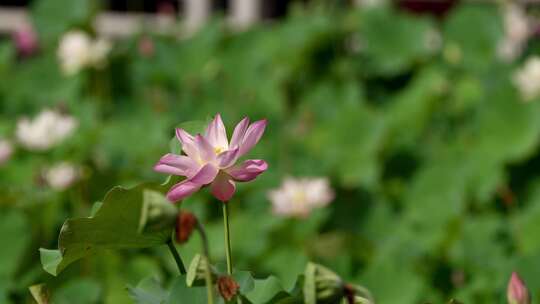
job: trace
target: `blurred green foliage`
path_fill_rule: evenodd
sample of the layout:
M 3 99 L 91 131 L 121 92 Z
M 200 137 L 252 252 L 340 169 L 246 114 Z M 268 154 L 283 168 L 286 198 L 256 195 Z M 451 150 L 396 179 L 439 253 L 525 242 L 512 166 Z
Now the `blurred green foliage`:
M 57 234 L 66 217 L 88 216 L 93 202 L 100 201 L 113 185 L 131 186 L 143 181 L 161 182 L 164 178 L 151 170 L 153 165 L 168 149 L 174 126 L 183 121 L 202 120 L 221 112 L 229 129 L 244 116 L 269 119 L 268 131 L 251 154 L 267 160 L 271 168 L 254 182 L 240 185 L 231 207 L 233 250 L 237 269 L 251 269 L 259 278 L 271 274 L 279 277 L 285 288 L 290 289 L 310 259 L 334 269 L 348 280 L 368 286 L 380 304 L 441 303 L 452 297 L 466 303 L 503 303 L 505 285 L 512 269 L 520 272 L 534 295 L 540 293 L 540 192 L 539 176 L 540 101 L 524 103 L 510 80 L 520 61 L 505 64 L 496 57 L 496 46 L 504 34 L 500 13 L 495 5 L 461 4 L 443 19 L 412 15 L 387 7 L 346 10 L 318 6 L 294 9 L 285 20 L 239 32 L 226 31 L 221 20 L 216 20 L 189 39 L 143 35 L 116 42 L 107 70 L 86 71 L 69 78 L 62 76 L 56 56 L 57 40 L 66 29 L 87 26 L 93 10 L 89 1 L 37 1 L 32 14 L 41 39 L 40 53 L 32 58 L 18 58 L 10 41 L 0 41 L 0 136 L 13 138 L 17 119 L 49 107 L 61 108 L 77 118 L 80 124 L 74 136 L 49 152 L 30 152 L 19 146 L 13 158 L 0 169 L 0 303 L 31 303 L 27 286 L 45 281 L 52 289 L 56 303 L 71 303 L 74 296 L 82 303 L 132 303 L 125 286 L 136 286 L 143 277 L 154 276 L 166 284 L 174 275 L 176 268 L 165 247 L 140 250 L 107 251 L 79 261 L 55 278 L 41 270 L 38 247 L 57 248 Z M 282 219 L 271 214 L 266 192 L 287 176 L 328 176 L 337 192 L 335 201 L 327 208 L 313 212 L 307 219 Z M 182 207 L 195 211 L 207 227 L 214 261 L 224 259 L 220 206 L 204 191 L 182 202 Z M 37 178 L 42 168 L 65 159 L 84 167 L 82 179 L 65 192 L 54 192 Z M 186 262 L 200 250 L 198 238 L 178 249 Z M 142 36 L 150 37 L 155 45 L 153 54 L 143 57 L 137 45 Z

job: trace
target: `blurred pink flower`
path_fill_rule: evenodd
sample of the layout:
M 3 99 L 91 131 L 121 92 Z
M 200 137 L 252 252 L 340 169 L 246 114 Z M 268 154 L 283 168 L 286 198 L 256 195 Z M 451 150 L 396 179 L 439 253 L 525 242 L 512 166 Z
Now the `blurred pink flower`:
M 14 150 L 12 145 L 8 140 L 0 139 L 0 166 L 7 162 L 10 159 L 12 154 L 13 154 L 13 150 Z
M 251 181 L 267 169 L 268 165 L 264 160 L 247 160 L 240 164 L 236 165 L 237 160 L 248 152 L 258 143 L 264 132 L 267 122 L 266 120 L 260 120 L 250 124 L 248 117 L 240 121 L 235 128 L 230 142 L 228 141 L 225 127 L 219 113 L 208 126 L 204 135 L 199 134 L 193 136 L 180 128 L 176 129 L 176 135 L 181 144 L 185 155 L 165 154 L 155 166 L 154 170 L 158 172 L 186 177 L 186 179 L 172 187 L 167 194 L 168 199 L 173 202 L 179 201 L 198 191 L 203 186 L 210 185 L 212 194 L 220 201 L 225 202 L 230 200 L 236 190 L 235 181 L 242 182 Z
M 503 17 L 505 32 L 504 38 L 500 41 L 497 49 L 498 55 L 503 61 L 510 62 L 519 57 L 525 48 L 529 38 L 533 33 L 531 21 L 527 15 L 523 6 L 516 3 L 508 2 L 507 4 L 502 6 L 504 10 Z
M 323 207 L 329 204 L 334 199 L 334 193 L 327 178 L 322 177 L 316 178 L 298 178 L 286 177 L 280 188 L 269 191 L 268 197 L 273 206 L 273 212 L 278 215 L 293 217 L 306 217 L 313 209 Z
M 47 169 L 44 173 L 44 178 L 48 185 L 53 189 L 57 191 L 63 191 L 69 188 L 72 184 L 78 180 L 80 174 L 79 169 L 70 163 L 66 162 L 62 162 Z
M 151 57 L 154 55 L 155 51 L 154 43 L 151 37 L 147 36 L 144 36 L 139 39 L 138 44 L 138 50 L 140 55 L 144 57 Z
M 27 25 L 18 29 L 14 32 L 12 37 L 18 52 L 21 56 L 26 57 L 31 55 L 35 53 L 39 47 L 37 34 L 31 26 Z
M 18 142 L 27 149 L 35 151 L 45 151 L 57 145 L 73 134 L 78 125 L 78 121 L 74 117 L 63 114 L 55 110 L 45 109 L 32 119 L 25 117 L 22 118 L 17 122 L 16 135 Z
M 507 293 L 508 304 L 530 304 L 529 292 L 523 281 L 516 272 L 513 272 L 511 276 L 510 280 L 508 284 Z

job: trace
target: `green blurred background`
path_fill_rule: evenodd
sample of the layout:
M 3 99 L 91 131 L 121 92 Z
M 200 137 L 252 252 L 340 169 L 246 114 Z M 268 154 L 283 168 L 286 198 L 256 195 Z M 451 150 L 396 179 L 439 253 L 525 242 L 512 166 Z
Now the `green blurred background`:
M 369 287 L 380 304 L 440 303 L 454 296 L 465 303 L 504 303 L 506 283 L 512 270 L 520 271 L 533 294 L 540 293 L 540 102 L 536 96 L 523 96 L 517 74 L 539 50 L 535 25 L 536 7 L 523 4 L 521 18 L 528 18 L 524 41 L 516 41 L 509 12 L 517 8 L 504 3 L 455 2 L 427 13 L 415 6 L 390 3 L 369 3 L 354 8 L 344 1 L 293 2 L 284 17 L 259 23 L 239 32 L 226 27 L 226 18 L 219 14 L 195 34 L 178 39 L 176 22 L 169 33 L 155 34 L 149 28 L 114 41 L 104 67 L 84 69 L 73 75 L 63 75 L 57 54 L 59 41 L 66 31 L 77 28 L 96 36 L 91 20 L 100 9 L 90 0 L 39 0 L 29 8 L 39 45 L 28 53 L 8 35 L 0 41 L 0 138 L 11 141 L 14 151 L 0 166 L 0 303 L 32 303 L 27 287 L 44 281 L 52 288 L 55 303 L 132 303 L 124 287 L 154 274 L 167 283 L 177 270 L 166 248 L 104 252 L 73 264 L 56 278 L 42 271 L 37 248 L 56 248 L 58 232 L 65 218 L 89 215 L 91 206 L 115 185 L 131 186 L 144 181 L 162 182 L 165 177 L 152 171 L 153 164 L 168 150 L 174 127 L 183 121 L 200 120 L 221 113 L 229 130 L 243 117 L 269 120 L 266 134 L 250 155 L 269 161 L 269 170 L 252 183 L 240 184 L 231 207 L 234 258 L 237 268 L 250 270 L 259 276 L 275 274 L 289 287 L 310 259 L 332 268 L 346 279 Z M 266 192 L 279 186 L 285 176 L 329 178 L 336 193 L 333 203 L 301 219 L 274 216 Z M 17 123 L 23 116 L 34 117 L 47 108 L 75 117 L 78 123 L 72 136 L 44 152 L 27 149 L 17 140 Z M 194 211 L 207 226 L 214 261 L 224 260 L 220 206 L 205 190 L 184 201 L 181 207 Z M 77 180 L 64 189 L 52 188 L 42 176 L 45 169 L 65 161 L 77 166 Z M 199 249 L 197 239 L 177 248 L 187 262 Z M 522 77 L 540 88 L 540 71 Z M 519 49 L 509 55 L 500 50 L 505 40 Z

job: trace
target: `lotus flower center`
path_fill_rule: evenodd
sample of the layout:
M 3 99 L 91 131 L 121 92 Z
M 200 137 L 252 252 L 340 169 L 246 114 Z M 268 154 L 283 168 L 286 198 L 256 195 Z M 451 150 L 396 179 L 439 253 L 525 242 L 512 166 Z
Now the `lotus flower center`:
M 220 147 L 215 147 L 214 150 L 216 155 L 218 155 L 226 150 L 224 149 L 226 148 Z
M 299 206 L 301 206 L 305 204 L 306 200 L 306 195 L 305 191 L 301 190 L 298 190 L 294 192 L 293 197 L 293 204 Z

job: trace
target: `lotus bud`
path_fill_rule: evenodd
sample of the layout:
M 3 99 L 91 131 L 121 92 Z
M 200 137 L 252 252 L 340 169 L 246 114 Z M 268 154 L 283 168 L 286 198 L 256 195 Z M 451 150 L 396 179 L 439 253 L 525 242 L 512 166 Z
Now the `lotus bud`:
M 30 286 L 29 289 L 30 292 L 37 304 L 46 304 L 50 303 L 50 297 L 51 299 L 50 293 L 45 284 L 35 284 L 37 285 Z
M 240 287 L 239 285 L 232 277 L 228 276 L 222 276 L 218 278 L 217 282 L 218 290 L 221 296 L 227 301 L 229 301 L 233 299 L 238 293 L 238 291 Z
M 188 287 L 197 286 L 205 286 L 205 276 L 206 270 L 209 265 L 208 260 L 203 256 L 197 253 L 192 260 L 189 266 L 186 277 L 186 283 Z M 210 264 L 210 270 L 212 281 L 215 281 L 217 276 L 217 272 Z
M 345 283 L 338 275 L 331 270 L 323 266 L 312 263 L 308 263 L 304 275 L 305 277 L 303 290 L 306 304 L 336 303 L 351 304 L 373 304 L 375 303 L 369 291 L 364 287 L 357 285 Z
M 349 284 L 345 284 L 344 289 L 344 297 L 345 299 L 347 304 L 355 304 L 356 302 L 356 297 L 354 288 L 350 285 Z
M 366 288 L 358 285 L 349 284 L 345 284 L 344 289 L 344 297 L 348 304 L 373 304 L 375 303 L 371 294 Z
M 312 304 L 330 302 L 335 302 L 344 297 L 344 283 L 340 277 L 332 271 L 325 267 L 314 263 L 308 263 L 305 271 L 304 294 L 306 304 Z
M 508 304 L 531 304 L 528 290 L 526 286 L 523 281 L 516 272 L 513 272 L 511 276 L 510 280 L 508 284 L 507 293 Z
M 197 224 L 197 219 L 193 213 L 185 211 L 183 211 L 178 214 L 176 225 L 176 239 L 177 243 L 182 244 L 187 242 L 191 236 Z
M 176 207 L 174 206 L 159 192 L 151 190 L 145 190 L 143 193 L 143 204 L 141 216 L 141 220 L 139 226 L 139 231 L 142 232 L 159 231 L 168 229 L 172 229 L 175 225 L 177 219 L 178 211 Z
M 375 303 L 371 300 L 360 296 L 355 296 L 352 303 L 355 304 L 373 304 Z

